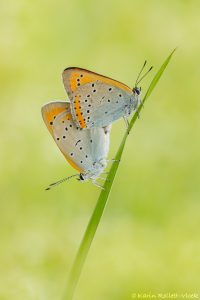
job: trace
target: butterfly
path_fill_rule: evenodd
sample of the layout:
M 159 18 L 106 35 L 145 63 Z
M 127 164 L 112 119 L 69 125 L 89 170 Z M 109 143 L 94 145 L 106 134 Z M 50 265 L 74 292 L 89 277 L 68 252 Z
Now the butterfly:
M 111 125 L 103 128 L 93 128 L 89 130 L 83 130 L 76 126 L 73 121 L 70 109 L 70 103 L 63 101 L 55 101 L 45 104 L 42 108 L 42 115 L 44 122 L 57 145 L 71 166 L 79 172 L 79 173 L 63 179 L 50 185 L 47 190 L 56 185 L 72 177 L 77 176 L 80 181 L 91 180 L 93 184 L 101 187 L 96 181 L 96 180 L 104 170 L 107 164 L 107 156 L 109 148 L 109 140 Z
M 146 60 L 136 80 L 135 87 L 132 89 L 122 83 L 112 79 L 90 71 L 89 70 L 73 67 L 68 68 L 63 71 L 62 75 L 64 86 L 70 100 L 70 107 L 72 116 L 77 126 L 83 129 L 85 128 L 89 129 L 95 127 L 103 127 L 109 125 L 119 118 L 123 117 L 128 127 L 128 122 L 127 118 L 138 106 L 141 102 L 140 96 L 141 94 L 141 89 L 136 86 L 152 68 L 152 66 L 139 81 L 139 77 L 146 64 Z

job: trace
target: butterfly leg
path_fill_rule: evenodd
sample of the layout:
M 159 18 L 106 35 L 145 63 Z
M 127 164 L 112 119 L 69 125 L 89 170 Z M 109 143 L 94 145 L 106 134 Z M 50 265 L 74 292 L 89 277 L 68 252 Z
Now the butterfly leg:
M 115 162 L 120 162 L 120 160 L 111 159 L 113 160 L 110 161 Z
M 107 160 L 106 159 L 107 163 L 114 162 L 118 162 L 119 164 L 120 160 L 110 159 L 112 160 Z
M 97 181 L 92 181 L 93 184 L 98 187 L 102 189 L 103 190 L 105 190 L 105 188 L 97 183 L 95 182 Z
M 106 178 L 102 177 L 98 177 L 98 179 L 100 179 L 104 180 L 108 182 L 109 182 L 111 181 Z
M 137 112 L 135 112 L 139 120 L 140 116 L 139 111 L 140 105 L 143 109 L 144 105 L 143 107 L 143 102 L 140 98 L 137 100 L 136 111 Z
M 123 117 L 125 124 L 127 131 L 129 127 L 129 122 L 127 117 L 125 116 Z M 129 134 L 129 131 L 128 132 Z

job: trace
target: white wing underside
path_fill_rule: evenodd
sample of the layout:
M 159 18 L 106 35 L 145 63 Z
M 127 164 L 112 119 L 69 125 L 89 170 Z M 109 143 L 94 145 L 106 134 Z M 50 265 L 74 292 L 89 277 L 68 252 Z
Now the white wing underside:
M 111 86 L 99 81 L 94 82 L 96 83 L 88 83 L 79 87 L 78 90 L 70 94 L 69 96 L 71 103 L 71 112 L 76 123 L 79 127 L 79 123 L 77 119 L 76 112 L 74 104 L 76 97 L 79 97 L 80 104 L 82 115 L 87 125 L 87 128 L 98 127 L 103 127 L 108 125 L 112 123 L 116 120 L 124 116 L 126 108 L 130 105 L 130 100 L 133 95 L 126 92 L 116 87 L 111 87 Z
M 93 128 L 89 130 L 82 130 L 76 126 L 72 118 L 70 118 L 71 115 L 69 105 L 67 102 L 57 101 L 46 104 L 42 109 L 44 113 L 45 110 L 51 110 L 52 107 L 62 107 L 66 109 L 58 115 L 56 117 L 53 122 L 52 129 L 52 135 L 55 141 L 62 153 L 72 161 L 77 167 L 85 172 L 95 172 L 94 164 L 102 160 L 105 160 L 107 156 L 109 148 L 109 135 L 110 127 L 104 128 Z

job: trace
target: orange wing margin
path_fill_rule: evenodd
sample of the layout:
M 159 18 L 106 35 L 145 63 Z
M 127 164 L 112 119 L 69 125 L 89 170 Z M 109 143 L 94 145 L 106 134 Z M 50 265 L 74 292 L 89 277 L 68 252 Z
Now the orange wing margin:
M 66 102 L 58 101 L 54 101 L 56 102 L 51 102 L 44 105 L 41 110 L 43 119 L 49 131 L 53 138 L 54 138 L 53 133 L 53 128 L 52 128 L 54 120 L 59 114 L 65 111 L 66 111 L 67 115 L 66 118 L 70 119 L 72 118 L 71 114 L 69 110 L 70 104 Z M 66 159 L 72 167 L 78 171 L 78 172 L 82 172 L 82 170 L 78 167 L 76 165 L 66 154 L 61 151 Z M 56 140 L 55 141 L 57 144 Z
M 43 119 L 48 129 L 52 136 L 53 136 L 53 132 L 52 127 L 54 120 L 60 113 L 68 110 L 69 108 L 69 103 L 62 101 L 64 102 L 58 101 L 60 102 L 56 101 L 54 102 L 50 102 L 44 105 L 41 110 Z
M 67 92 L 67 93 L 71 94 L 71 92 L 78 90 L 79 86 L 92 82 L 94 82 L 98 80 L 107 84 L 113 86 L 117 87 L 129 93 L 132 93 L 132 89 L 130 88 L 126 85 L 120 82 L 94 72 L 88 70 L 75 67 L 72 67 L 65 69 L 62 74 L 63 80 L 64 85 Z

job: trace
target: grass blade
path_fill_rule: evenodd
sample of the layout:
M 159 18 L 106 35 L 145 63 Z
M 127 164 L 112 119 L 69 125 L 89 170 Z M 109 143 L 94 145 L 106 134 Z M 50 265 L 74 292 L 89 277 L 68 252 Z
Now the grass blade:
M 105 181 L 104 186 L 105 190 L 102 190 L 99 197 L 96 205 L 89 222 L 78 251 L 70 272 L 66 292 L 64 296 L 63 300 L 72 300 L 74 292 L 78 281 L 86 258 L 99 223 L 101 218 L 110 193 L 113 182 L 115 177 L 127 138 L 129 134 L 128 134 L 131 130 L 137 119 L 138 115 L 142 108 L 143 103 L 145 102 L 150 95 L 157 84 L 169 62 L 172 56 L 176 49 L 174 49 L 164 62 L 156 74 L 151 82 L 149 87 L 144 97 L 142 102 L 135 113 L 130 122 L 129 127 L 125 133 L 116 155 L 115 158 L 116 162 L 113 162 L 107 177 L 108 181 Z

